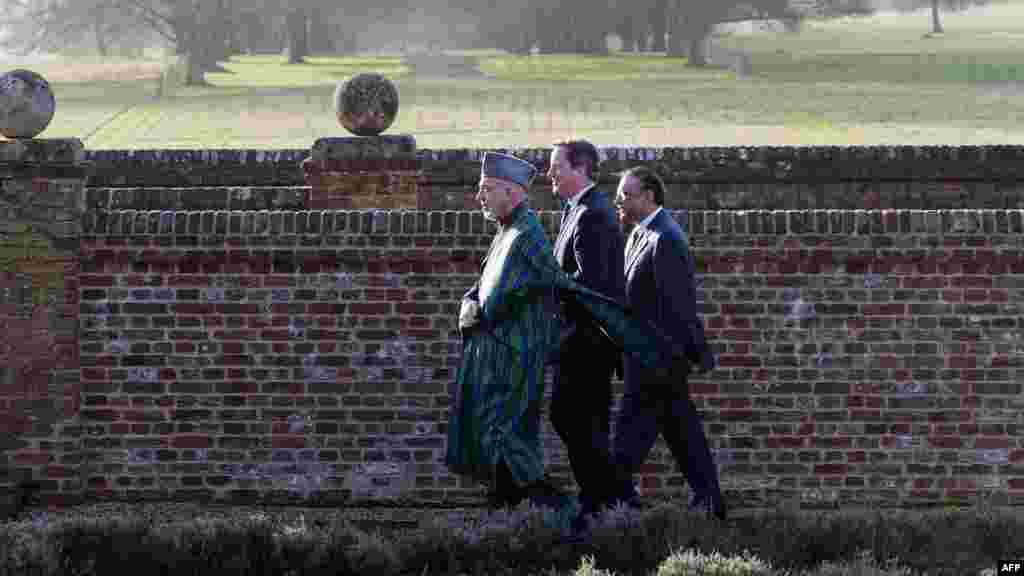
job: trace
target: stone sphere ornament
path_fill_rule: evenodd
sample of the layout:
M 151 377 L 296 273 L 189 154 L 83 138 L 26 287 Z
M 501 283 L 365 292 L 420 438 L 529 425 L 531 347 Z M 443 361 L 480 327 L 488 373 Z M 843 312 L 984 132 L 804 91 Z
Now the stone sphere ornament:
M 398 91 L 392 82 L 380 74 L 372 73 L 360 73 L 337 85 L 335 93 L 335 108 L 339 122 L 348 131 L 358 136 L 376 136 L 385 131 L 393 122 L 397 114 L 399 104 Z
M 0 134 L 9 139 L 28 139 L 33 138 L 45 130 L 51 122 L 54 115 L 56 102 L 50 85 L 42 76 L 29 70 L 17 69 L 0 76 Z

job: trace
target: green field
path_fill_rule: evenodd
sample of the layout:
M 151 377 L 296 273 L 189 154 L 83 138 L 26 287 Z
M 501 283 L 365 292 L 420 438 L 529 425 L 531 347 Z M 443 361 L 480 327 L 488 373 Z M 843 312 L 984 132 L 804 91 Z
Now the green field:
M 1024 144 L 1024 1 L 1018 0 L 962 13 L 943 14 L 944 35 L 926 39 L 931 20 L 928 12 L 807 22 L 799 34 L 763 33 L 734 34 L 719 40 L 722 45 L 750 52 L 754 75 L 743 80 L 724 70 L 687 68 L 684 60 L 655 55 L 616 54 L 606 58 L 553 55 L 517 57 L 497 52 L 478 52 L 482 69 L 495 79 L 452 80 L 412 78 L 397 57 L 313 57 L 305 65 L 287 66 L 278 56 L 238 57 L 224 65 L 231 73 L 208 74 L 209 88 L 178 88 L 170 98 L 154 99 L 161 62 L 121 62 L 59 61 L 31 66 L 52 79 L 59 104 L 53 124 L 41 137 L 79 137 L 91 148 L 307 148 L 318 137 L 346 134 L 334 118 L 332 96 L 336 83 L 360 71 L 377 71 L 394 80 L 400 92 L 400 114 L 388 132 L 414 134 L 420 148 L 545 147 L 558 138 L 578 135 L 603 146 Z

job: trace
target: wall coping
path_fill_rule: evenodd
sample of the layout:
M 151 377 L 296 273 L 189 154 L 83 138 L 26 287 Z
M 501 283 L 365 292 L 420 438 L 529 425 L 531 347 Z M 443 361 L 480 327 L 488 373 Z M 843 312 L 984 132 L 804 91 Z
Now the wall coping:
M 304 235 L 375 234 L 427 235 L 452 234 L 492 234 L 495 226 L 478 211 L 357 210 L 295 211 L 157 211 L 117 210 L 87 212 L 83 218 L 82 234 L 88 236 L 180 235 L 231 235 L 300 234 Z M 844 235 L 926 234 L 936 235 L 1024 234 L 1024 210 L 962 209 L 950 210 L 668 210 L 690 235 Z M 541 221 L 548 233 L 558 229 L 561 213 L 557 211 L 538 211 Z
M 667 181 L 702 183 L 754 182 L 931 181 L 1024 181 L 1024 146 L 891 146 L 850 147 L 828 146 L 821 147 L 598 147 L 602 161 L 600 181 L 613 181 L 615 172 L 637 163 L 655 163 Z M 90 186 L 133 186 L 171 183 L 175 186 L 220 185 L 297 185 L 305 183 L 301 163 L 312 155 L 310 149 L 250 149 L 154 150 L 86 150 L 84 159 L 94 165 Z M 512 153 L 545 169 L 551 148 L 494 148 L 490 149 L 418 149 L 415 156 L 422 170 L 458 182 L 475 180 L 482 156 L 486 152 Z

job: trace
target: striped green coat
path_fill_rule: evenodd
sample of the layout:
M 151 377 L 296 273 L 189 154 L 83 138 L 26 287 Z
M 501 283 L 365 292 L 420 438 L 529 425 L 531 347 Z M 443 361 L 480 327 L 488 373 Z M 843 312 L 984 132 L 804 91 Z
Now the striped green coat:
M 483 264 L 481 277 L 462 299 L 476 301 L 480 307 L 480 324 L 463 331 L 462 357 L 456 377 L 448 427 L 446 465 L 454 472 L 490 484 L 498 461 L 504 458 L 514 479 L 523 486 L 541 478 L 544 466 L 540 437 L 540 410 L 544 392 L 545 359 L 557 351 L 561 327 L 557 297 L 572 298 L 581 303 L 619 346 L 648 366 L 670 365 L 668 347 L 656 345 L 657 340 L 650 330 L 637 326 L 620 305 L 571 281 L 558 265 L 537 215 L 523 203 L 513 210 L 509 222 L 497 232 Z

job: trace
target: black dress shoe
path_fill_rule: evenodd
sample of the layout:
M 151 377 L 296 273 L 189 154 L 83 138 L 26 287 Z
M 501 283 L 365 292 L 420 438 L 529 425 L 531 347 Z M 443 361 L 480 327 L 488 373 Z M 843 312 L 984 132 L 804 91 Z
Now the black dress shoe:
M 570 524 L 570 533 L 562 541 L 575 544 L 585 542 L 590 535 L 590 530 L 589 525 L 590 521 L 595 515 L 582 508 L 579 513 L 574 517 Z

